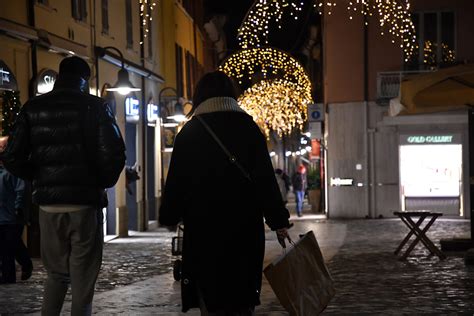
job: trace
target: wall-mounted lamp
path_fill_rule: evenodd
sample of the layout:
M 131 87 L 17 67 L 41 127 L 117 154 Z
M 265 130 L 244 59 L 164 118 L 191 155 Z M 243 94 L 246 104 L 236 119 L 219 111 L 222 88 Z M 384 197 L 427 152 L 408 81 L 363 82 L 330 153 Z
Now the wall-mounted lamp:
M 171 119 L 179 123 L 183 122 L 187 120 L 186 116 L 184 114 L 183 105 L 179 102 L 178 102 L 174 104 L 174 111 L 173 115 L 167 116 L 167 119 Z
M 129 75 L 127 71 L 124 66 L 124 59 L 123 55 L 120 50 L 111 46 L 102 48 L 100 47 L 96 47 L 96 52 L 99 57 L 104 57 L 107 50 L 112 50 L 118 53 L 120 57 L 121 63 L 121 68 L 118 73 L 118 80 L 113 86 L 106 89 L 108 91 L 118 92 L 122 95 L 126 95 L 134 91 L 140 91 L 141 89 L 133 86 L 129 79 Z

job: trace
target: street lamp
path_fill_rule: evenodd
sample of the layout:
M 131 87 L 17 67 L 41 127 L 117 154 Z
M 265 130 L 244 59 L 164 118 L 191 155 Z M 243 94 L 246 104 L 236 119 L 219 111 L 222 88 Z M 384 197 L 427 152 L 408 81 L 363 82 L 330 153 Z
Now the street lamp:
M 178 93 L 176 89 L 172 87 L 164 87 L 159 91 L 158 98 L 159 113 L 160 123 L 161 147 L 161 189 L 163 190 L 165 182 L 164 173 L 164 161 L 163 156 L 165 140 L 164 130 L 163 127 L 167 126 L 171 126 L 175 127 L 179 125 L 179 123 L 183 122 L 187 119 L 184 114 L 183 105 L 179 102 Z M 174 96 L 176 100 L 173 105 L 174 106 L 173 111 L 169 111 L 167 104 L 162 99 L 163 93 L 168 90 L 173 92 Z M 165 123 L 164 118 L 175 121 L 172 123 Z
M 98 57 L 104 57 L 107 50 L 112 50 L 118 53 L 120 57 L 121 64 L 121 68 L 118 73 L 118 79 L 116 83 L 111 87 L 105 89 L 108 91 L 117 92 L 122 95 L 126 95 L 134 91 L 140 91 L 141 89 L 133 86 L 129 79 L 129 75 L 127 71 L 124 66 L 124 59 L 123 55 L 120 50 L 112 46 L 108 46 L 103 48 L 97 47 L 96 49 Z

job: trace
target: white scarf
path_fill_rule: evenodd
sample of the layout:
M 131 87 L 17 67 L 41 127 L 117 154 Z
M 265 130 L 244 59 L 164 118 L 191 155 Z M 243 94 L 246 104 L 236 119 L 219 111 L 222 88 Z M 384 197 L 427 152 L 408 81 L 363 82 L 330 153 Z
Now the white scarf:
M 228 97 L 215 97 L 206 100 L 199 105 L 196 109 L 193 115 L 198 115 L 207 113 L 220 112 L 239 112 L 248 113 L 241 108 L 238 103 L 234 98 Z

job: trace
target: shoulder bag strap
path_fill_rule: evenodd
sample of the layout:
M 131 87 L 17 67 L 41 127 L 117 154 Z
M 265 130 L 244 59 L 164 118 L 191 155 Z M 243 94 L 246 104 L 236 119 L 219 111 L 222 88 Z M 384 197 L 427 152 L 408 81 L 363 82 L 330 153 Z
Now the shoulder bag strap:
M 236 157 L 230 153 L 217 136 L 212 130 L 206 122 L 198 115 L 195 116 L 208 132 L 221 148 L 228 157 L 230 162 L 235 165 L 236 165 L 239 170 L 241 171 L 245 178 L 251 181 L 251 178 L 249 174 L 242 165 L 238 162 Z

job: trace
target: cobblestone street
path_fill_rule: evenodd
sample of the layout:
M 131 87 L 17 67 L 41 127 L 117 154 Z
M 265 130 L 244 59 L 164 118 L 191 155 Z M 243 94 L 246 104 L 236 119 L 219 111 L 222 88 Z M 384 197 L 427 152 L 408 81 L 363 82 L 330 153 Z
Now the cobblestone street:
M 291 232 L 294 237 L 309 230 L 314 231 L 335 282 L 337 292 L 324 314 L 331 315 L 359 314 L 364 315 L 464 314 L 471 316 L 474 312 L 474 267 L 464 265 L 463 253 L 448 253 L 447 259 L 441 260 L 434 256 L 429 256 L 424 247 L 418 245 L 406 261 L 399 261 L 392 253 L 408 231 L 404 224 L 397 219 L 351 220 L 331 220 L 317 219 L 314 215 L 301 218 L 291 218 L 295 225 Z M 180 315 L 180 286 L 172 277 L 171 238 L 175 235 L 161 228 L 150 232 L 134 233 L 131 237 L 115 239 L 105 244 L 103 266 L 97 284 L 97 290 L 94 300 L 94 313 L 101 315 L 119 314 L 126 315 Z M 28 281 L 0 287 L 0 313 L 9 315 L 39 314 L 42 295 L 42 283 L 45 277 L 45 273 L 39 260 L 35 260 L 34 276 Z M 427 235 L 438 245 L 441 238 L 461 237 L 469 234 L 469 220 L 439 219 Z M 286 315 L 265 279 L 262 291 L 262 305 L 255 309 L 258 315 Z M 267 231 L 266 264 L 282 252 L 273 232 Z M 68 298 L 64 308 L 64 315 L 68 314 L 70 302 Z M 200 315 L 196 309 L 186 315 Z

